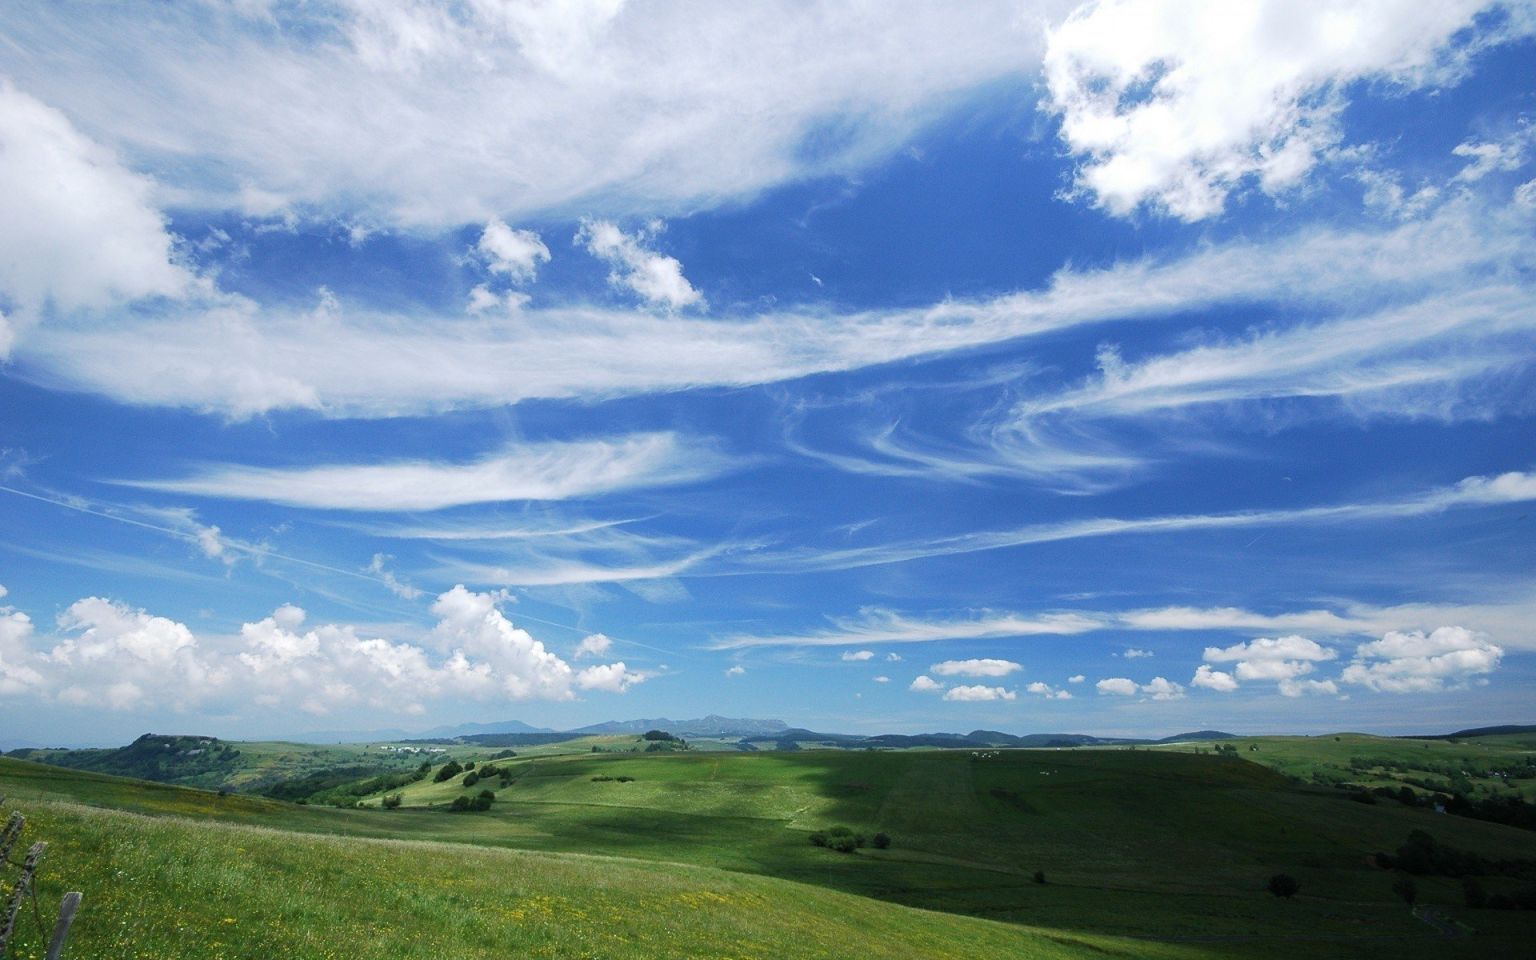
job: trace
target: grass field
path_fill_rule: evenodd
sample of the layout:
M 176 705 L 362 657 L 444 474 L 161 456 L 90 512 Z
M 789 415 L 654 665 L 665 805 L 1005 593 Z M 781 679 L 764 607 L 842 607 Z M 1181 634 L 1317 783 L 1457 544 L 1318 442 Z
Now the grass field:
M 171 910 L 185 929 L 214 930 L 227 956 L 260 956 L 240 925 L 294 938 L 290 956 L 418 955 L 359 948 L 356 931 L 374 923 L 428 931 L 427 943 L 464 943 L 463 957 L 495 949 L 499 929 L 518 952 L 552 956 L 1084 956 L 1295 956 L 1301 952 L 1340 957 L 1492 957 L 1529 955 L 1534 915 L 1465 909 L 1456 880 L 1420 877 L 1420 902 L 1476 934 L 1448 939 L 1410 913 L 1391 891 L 1393 876 L 1368 862 L 1373 851 L 1396 849 L 1414 828 L 1487 856 L 1536 858 L 1536 833 L 1399 806 L 1354 804 L 1337 790 L 1301 786 L 1249 759 L 1149 750 L 806 752 L 645 754 L 593 753 L 553 751 L 498 762 L 512 780 L 410 784 L 397 811 L 321 809 L 128 781 L 13 761 L 0 761 L 0 790 L 35 818 L 36 835 L 59 843 L 45 873 L 87 889 L 93 920 L 140 931 L 153 956 L 217 956 L 206 938 L 201 952 L 167 953 L 161 903 L 206 896 L 222 906 Z M 891 849 L 841 854 L 810 845 L 810 831 L 837 825 L 893 837 Z M 448 813 L 447 803 L 490 786 L 498 799 L 486 813 Z M 1280 871 L 1300 879 L 1301 895 L 1282 901 L 1264 892 L 1265 879 Z M 146 891 L 134 901 L 98 863 L 113 863 Z M 83 956 L 134 956 L 115 947 Z M 1258 752 L 1283 756 L 1266 738 Z M 754 932 L 733 941 L 733 923 Z

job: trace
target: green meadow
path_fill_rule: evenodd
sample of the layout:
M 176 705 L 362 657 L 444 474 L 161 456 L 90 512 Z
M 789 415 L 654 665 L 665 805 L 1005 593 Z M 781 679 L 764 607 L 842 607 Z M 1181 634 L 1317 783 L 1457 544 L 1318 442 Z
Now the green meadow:
M 1304 761 L 1308 746 L 1265 737 L 1236 757 L 1183 750 L 968 750 L 627 753 L 632 738 L 606 738 L 493 761 L 500 772 L 473 785 L 427 778 L 399 789 L 400 807 L 384 810 L 380 793 L 356 810 L 306 806 L 0 759 L 0 792 L 30 817 L 28 836 L 53 843 L 41 877 L 45 899 L 79 888 L 86 900 L 69 957 L 294 957 L 527 955 L 561 957 L 1130 957 L 1527 957 L 1536 929 L 1531 913 L 1468 909 L 1458 879 L 1417 877 L 1419 917 L 1392 892 L 1395 874 L 1372 863 L 1374 852 L 1396 850 L 1414 829 L 1484 857 L 1536 859 L 1536 833 L 1397 804 L 1361 804 L 1335 788 L 1298 782 L 1283 767 Z M 841 853 L 811 844 L 811 833 L 834 827 L 890 836 L 890 848 Z M 1349 762 L 1342 738 L 1311 738 L 1314 763 Z M 454 799 L 490 789 L 496 799 L 485 812 L 449 812 Z M 1265 880 L 1278 872 L 1296 877 L 1301 892 L 1288 900 L 1269 895 Z M 458 759 L 485 762 L 496 750 L 454 748 Z

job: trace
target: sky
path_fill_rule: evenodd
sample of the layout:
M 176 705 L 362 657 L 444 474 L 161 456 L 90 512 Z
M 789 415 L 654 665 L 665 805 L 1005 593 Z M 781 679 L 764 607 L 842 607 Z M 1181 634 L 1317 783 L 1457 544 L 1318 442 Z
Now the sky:
M 509 720 L 562 729 L 617 718 L 726 714 L 851 733 L 995 730 L 1161 736 L 1180 731 L 1413 733 L 1536 718 L 1536 4 L 1471 0 L 896 3 L 412 2 L 241 0 L 127 6 L 66 1 L 0 9 L 0 746 L 124 742 L 148 730 L 249 738 Z

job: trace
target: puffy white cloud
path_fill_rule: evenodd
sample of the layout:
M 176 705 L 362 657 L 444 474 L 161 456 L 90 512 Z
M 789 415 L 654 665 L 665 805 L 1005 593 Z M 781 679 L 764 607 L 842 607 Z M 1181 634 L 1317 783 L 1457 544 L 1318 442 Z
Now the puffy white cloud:
M 944 684 L 933 679 L 925 675 L 920 675 L 913 680 L 909 686 L 909 690 L 916 692 L 934 692 L 944 688 Z
M 1341 682 L 1361 685 L 1378 692 L 1403 693 L 1439 691 L 1448 687 L 1459 687 L 1494 671 L 1500 664 L 1504 651 L 1485 637 L 1461 626 L 1445 626 L 1426 633 L 1419 631 L 1394 631 L 1386 633 L 1380 640 L 1361 644 L 1353 660 L 1340 674 Z
M 306 611 L 287 603 L 263 619 L 243 624 L 238 636 L 202 642 L 183 624 L 100 598 L 82 598 L 58 618 L 65 636 L 45 652 L 36 652 L 33 625 L 25 615 L 0 607 L 0 695 L 37 694 L 71 704 L 124 710 L 166 705 L 182 708 L 217 697 L 222 709 L 239 710 L 243 707 L 294 708 L 318 715 L 356 706 L 420 713 L 424 701 L 446 697 L 481 700 L 572 699 L 578 691 L 622 693 L 650 676 L 619 661 L 576 670 L 506 618 L 497 607 L 503 596 L 456 587 L 438 596 L 431 610 L 439 618 L 425 645 L 360 635 L 355 626 L 328 624 L 306 629 Z
M 942 676 L 998 677 L 1022 670 L 1022 666 L 1016 662 L 998 659 L 983 658 L 975 659 L 945 661 L 931 665 L 930 672 Z
M 655 224 L 634 235 L 626 234 L 610 221 L 584 220 L 574 242 L 584 246 L 592 255 L 609 263 L 613 268 L 608 281 L 615 286 L 630 290 L 648 303 L 663 306 L 673 310 L 703 304 L 702 296 L 683 275 L 681 264 L 677 259 L 648 249 L 647 245 L 660 230 L 659 224 Z
M 1132 647 L 1125 650 L 1121 655 L 1125 659 L 1149 658 L 1155 655 L 1152 651 Z
M 875 655 L 873 651 L 867 650 L 849 651 L 843 652 L 840 659 L 845 662 L 861 662 L 873 659 Z
M 1085 682 L 1086 678 L 1085 675 L 1079 674 L 1068 677 L 1068 683 L 1075 684 L 1079 684 Z
M 1159 675 L 1140 687 L 1141 692 L 1153 700 L 1162 701 L 1183 699 L 1185 695 L 1184 687 Z
M 747 671 L 745 667 L 739 664 L 729 667 L 725 672 L 726 676 L 731 677 L 735 677 L 745 675 Z
M 895 652 L 891 652 L 886 655 L 885 660 L 888 662 L 902 662 L 903 657 Z
M 1192 686 L 1205 688 L 1223 692 L 1231 692 L 1237 689 L 1239 685 L 1231 673 L 1215 670 L 1207 664 L 1202 664 L 1197 669 L 1190 682 Z
M 622 660 L 611 664 L 596 665 L 580 670 L 575 677 L 575 685 L 578 689 L 620 693 L 625 692 L 628 688 L 648 679 L 648 675 L 642 672 L 630 670 Z
M 1151 0 L 1100 0 L 1083 6 L 1049 34 L 1045 63 L 1050 109 L 1061 115 L 1061 137 L 1082 158 L 1077 187 L 1114 215 L 1128 215 L 1146 203 L 1189 222 L 1220 214 L 1229 194 L 1251 180 L 1270 195 L 1295 187 L 1341 137 L 1338 119 L 1347 103 L 1344 88 L 1358 79 L 1382 79 L 1406 90 L 1456 79 L 1457 36 L 1489 0 L 1450 0 L 1427 7 L 1415 0 L 1357 0 L 1314 7 L 1275 0 L 1241 3 L 1207 0 L 1169 4 Z
M 1223 648 L 1208 647 L 1204 650 L 1203 659 L 1210 662 L 1302 660 L 1307 661 L 1325 661 L 1335 659 L 1338 653 L 1298 634 L 1276 638 L 1261 638 Z
M 193 276 L 175 261 L 172 238 L 151 198 L 155 184 L 126 168 L 112 152 L 80 133 L 65 115 L 0 78 L 0 182 L 6 183 L 0 202 L 0 305 L 10 301 L 13 321 L 33 321 L 49 305 L 63 311 L 104 308 L 145 297 L 182 295 L 195 283 Z M 11 336 L 4 313 L 0 315 L 0 359 L 4 359 Z
M 971 702 L 1005 700 L 1009 701 L 1017 699 L 1017 693 L 999 686 L 971 685 L 963 685 L 951 688 L 944 693 L 943 700 L 950 701 Z
M 527 283 L 535 279 L 539 264 L 550 261 L 550 252 L 537 233 L 527 230 L 515 230 L 501 220 L 492 218 L 486 225 L 477 244 L 477 250 L 491 272 L 504 275 L 516 283 Z
M 1183 686 L 1159 676 L 1154 678 L 1146 684 L 1139 684 L 1127 678 L 1109 678 L 1098 681 L 1096 687 L 1100 695 L 1133 696 L 1139 693 L 1150 699 L 1160 701 L 1182 699 L 1185 695 Z
M 350 510 L 435 510 L 458 505 L 515 500 L 560 500 L 631 488 L 687 483 L 717 475 L 729 467 L 729 460 L 706 444 L 670 433 L 648 433 L 596 440 L 510 444 L 498 452 L 467 464 L 420 461 L 290 468 L 269 468 L 211 464 L 185 480 L 134 481 L 131 486 L 209 497 L 266 501 L 301 507 Z
M 1095 685 L 1100 695 L 1133 696 L 1138 692 L 1138 686 L 1134 681 L 1127 678 L 1108 678 L 1098 681 Z
M 1452 153 L 1456 156 L 1466 158 L 1468 162 L 1464 168 L 1455 175 L 1455 181 L 1474 182 L 1494 173 L 1509 172 L 1519 169 L 1526 161 L 1526 150 L 1532 139 L 1536 137 L 1536 128 L 1526 123 L 1508 136 L 1490 141 L 1468 140 L 1453 148 Z
M 1308 695 L 1338 695 L 1338 689 L 1336 683 L 1331 680 L 1312 680 L 1282 679 L 1278 685 L 1278 690 L 1284 696 L 1293 698 Z
M 1039 681 L 1029 683 L 1026 689 L 1028 693 L 1050 699 L 1072 699 L 1072 694 L 1064 689 L 1052 688 L 1049 684 Z
M 587 657 L 602 657 L 607 655 L 612 645 L 611 639 L 602 633 L 596 633 L 583 638 L 578 645 L 574 653 L 575 660 Z

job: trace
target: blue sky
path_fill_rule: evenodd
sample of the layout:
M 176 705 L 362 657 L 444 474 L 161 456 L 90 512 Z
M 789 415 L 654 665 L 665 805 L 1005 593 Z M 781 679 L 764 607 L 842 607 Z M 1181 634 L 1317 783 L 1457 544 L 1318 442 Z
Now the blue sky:
M 1278 2 L 808 5 L 250 3 L 145 8 L 66 3 L 0 13 L 0 586 L 0 712 L 8 743 L 119 742 L 150 729 L 251 736 L 508 719 L 561 728 L 617 717 L 726 713 L 851 732 L 994 729 L 1164 735 L 1178 730 L 1405 732 L 1528 720 L 1536 655 L 1535 411 L 1536 9 L 1525 3 L 1344 2 L 1302 10 Z

